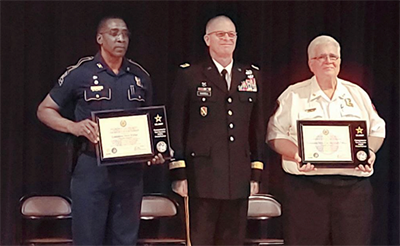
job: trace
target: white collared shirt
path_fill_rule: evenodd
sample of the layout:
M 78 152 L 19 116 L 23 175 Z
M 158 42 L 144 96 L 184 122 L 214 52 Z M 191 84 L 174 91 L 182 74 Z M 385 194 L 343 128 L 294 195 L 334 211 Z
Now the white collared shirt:
M 212 59 L 218 70 L 219 74 L 221 74 L 222 70 L 225 69 L 227 71 L 226 78 L 228 90 L 230 90 L 231 85 L 232 75 L 233 59 L 232 60 L 226 67 L 224 67 L 220 64 L 214 59 L 212 57 Z
M 291 141 L 297 145 L 297 120 L 314 120 L 365 120 L 367 124 L 367 128 L 368 136 L 380 137 L 385 138 L 385 122 L 376 112 L 368 95 L 362 88 L 353 83 L 337 78 L 337 86 L 332 99 L 329 99 L 319 86 L 315 76 L 310 79 L 290 86 L 278 97 L 279 106 L 275 113 L 270 119 L 268 124 L 267 141 L 275 139 L 286 139 Z M 318 168 L 318 170 L 309 172 L 302 172 L 298 170 L 297 163 L 286 160 L 282 160 L 282 166 L 285 172 L 297 175 L 335 175 L 370 176 L 374 172 L 363 172 L 348 168 Z

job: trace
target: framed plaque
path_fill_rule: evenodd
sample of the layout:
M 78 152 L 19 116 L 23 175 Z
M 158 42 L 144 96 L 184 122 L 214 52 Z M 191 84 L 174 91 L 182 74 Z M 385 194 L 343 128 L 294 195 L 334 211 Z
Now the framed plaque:
M 299 154 L 302 159 L 302 164 L 311 163 L 317 167 L 326 168 L 353 168 L 359 165 L 359 164 L 366 165 L 369 155 L 366 121 L 321 121 L 299 120 L 297 122 L 298 136 Z
M 153 106 L 151 107 L 145 107 L 128 110 L 118 110 L 92 111 L 92 120 L 98 124 L 100 141 L 95 145 L 98 165 L 100 166 L 115 165 L 134 163 L 141 163 L 150 160 L 160 152 L 166 161 L 171 158 L 170 153 L 170 146 L 168 129 L 165 106 Z

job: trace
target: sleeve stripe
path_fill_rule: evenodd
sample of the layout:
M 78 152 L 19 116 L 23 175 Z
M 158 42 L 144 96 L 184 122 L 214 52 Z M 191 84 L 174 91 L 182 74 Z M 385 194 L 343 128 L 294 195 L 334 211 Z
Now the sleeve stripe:
M 251 163 L 251 168 L 254 169 L 258 169 L 262 170 L 264 169 L 264 165 L 263 163 L 259 161 L 256 161 Z
M 185 162 L 184 160 L 180 160 L 178 161 L 174 161 L 169 163 L 169 169 L 172 170 L 178 168 L 185 168 L 186 166 Z

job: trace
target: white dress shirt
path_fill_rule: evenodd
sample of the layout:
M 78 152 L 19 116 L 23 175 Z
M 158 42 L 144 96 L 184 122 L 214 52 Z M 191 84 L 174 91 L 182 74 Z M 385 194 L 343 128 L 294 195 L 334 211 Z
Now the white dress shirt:
M 212 59 L 218 70 L 218 71 L 220 75 L 222 71 L 224 68 L 227 72 L 225 80 L 226 80 L 227 84 L 228 91 L 229 89 L 230 91 L 232 76 L 233 59 L 226 67 L 224 67 L 216 61 L 217 60 Z
M 368 136 L 380 137 L 385 138 L 385 122 L 376 112 L 368 95 L 362 88 L 353 83 L 337 78 L 337 87 L 331 100 L 320 88 L 314 75 L 312 78 L 295 84 L 288 87 L 278 98 L 279 107 L 275 113 L 270 119 L 268 124 L 267 141 L 275 139 L 287 139 L 297 145 L 297 120 L 365 120 L 367 124 L 367 130 Z M 334 175 L 369 176 L 374 172 L 364 172 L 358 171 L 353 168 L 323 168 L 319 167 L 315 170 L 308 172 L 299 171 L 296 163 L 292 161 L 282 159 L 282 166 L 285 172 L 297 175 Z

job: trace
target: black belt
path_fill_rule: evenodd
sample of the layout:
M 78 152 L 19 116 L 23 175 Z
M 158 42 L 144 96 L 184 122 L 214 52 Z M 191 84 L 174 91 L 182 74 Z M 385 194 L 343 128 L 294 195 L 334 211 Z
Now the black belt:
M 354 176 L 332 175 L 315 175 L 311 176 L 301 175 L 291 175 L 293 176 L 301 178 L 308 181 L 316 183 L 325 185 L 338 186 L 348 186 L 353 185 L 366 178 Z

